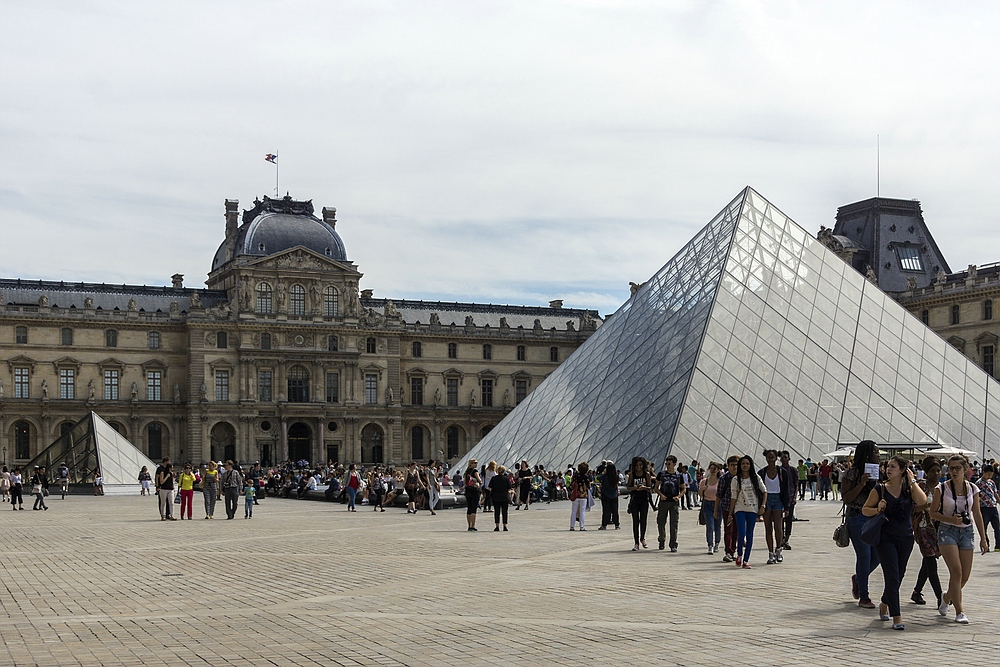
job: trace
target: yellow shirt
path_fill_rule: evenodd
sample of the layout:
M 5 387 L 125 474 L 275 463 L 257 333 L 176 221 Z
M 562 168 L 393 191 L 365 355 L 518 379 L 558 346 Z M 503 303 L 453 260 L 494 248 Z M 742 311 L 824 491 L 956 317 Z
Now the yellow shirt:
M 193 473 L 184 473 L 182 472 L 179 476 L 179 482 L 180 490 L 193 490 L 194 485 L 196 478 Z

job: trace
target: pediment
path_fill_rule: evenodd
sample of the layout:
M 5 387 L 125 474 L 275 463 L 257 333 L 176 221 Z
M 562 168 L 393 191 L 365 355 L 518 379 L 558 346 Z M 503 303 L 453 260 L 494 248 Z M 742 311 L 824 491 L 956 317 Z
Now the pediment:
M 334 260 L 304 246 L 298 246 L 255 260 L 242 265 L 246 268 L 301 271 L 324 271 L 346 273 L 357 276 L 362 275 L 350 264 Z
M 113 358 L 108 358 L 98 363 L 98 366 L 102 369 L 124 369 L 125 363 L 117 359 L 112 357 Z
M 32 369 L 34 368 L 35 361 L 32 359 L 24 355 L 19 355 L 7 360 L 8 365 L 12 368 L 19 367 L 28 367 Z
M 52 362 L 54 366 L 57 370 L 61 368 L 72 368 L 79 369 L 82 364 L 82 362 L 74 358 L 68 356 L 64 356 Z

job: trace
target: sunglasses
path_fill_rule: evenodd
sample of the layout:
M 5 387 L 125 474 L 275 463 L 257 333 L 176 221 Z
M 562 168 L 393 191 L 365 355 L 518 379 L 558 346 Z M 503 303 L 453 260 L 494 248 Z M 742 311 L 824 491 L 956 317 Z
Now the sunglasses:
M 959 465 L 961 466 L 948 466 L 948 470 L 953 471 L 958 471 L 960 472 L 964 470 L 964 466 Z

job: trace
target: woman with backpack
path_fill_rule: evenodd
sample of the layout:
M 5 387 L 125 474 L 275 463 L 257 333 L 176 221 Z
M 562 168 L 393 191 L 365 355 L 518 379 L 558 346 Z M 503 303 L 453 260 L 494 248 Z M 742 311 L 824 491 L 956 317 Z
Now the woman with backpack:
M 980 536 L 980 550 L 984 554 L 990 551 L 981 512 L 978 487 L 967 480 L 967 474 L 970 467 L 968 459 L 962 455 L 953 455 L 948 460 L 948 480 L 940 484 L 940 493 L 936 493 L 930 510 L 932 519 L 940 522 L 938 538 L 941 553 L 949 570 L 949 589 L 945 591 L 938 612 L 946 617 L 949 605 L 954 605 L 956 613 L 955 621 L 965 625 L 970 622 L 964 611 L 962 589 L 971 575 L 974 551 L 974 536 L 973 521 Z
M 570 489 L 570 498 L 572 502 L 570 524 L 570 530 L 574 532 L 576 522 L 579 521 L 580 531 L 585 531 L 585 514 L 588 501 L 588 496 L 591 484 L 591 480 L 589 474 L 589 464 L 586 462 L 581 462 L 577 467 L 576 471 L 571 478 Z
M 911 599 L 915 604 L 922 605 L 927 604 L 922 595 L 922 589 L 925 582 L 929 581 L 936 597 L 936 606 L 940 608 L 942 601 L 942 589 L 937 570 L 937 558 L 941 555 L 937 537 L 938 525 L 931 517 L 929 510 L 933 503 L 935 494 L 939 493 L 938 485 L 941 473 L 941 465 L 935 456 L 927 456 L 922 463 L 922 468 L 925 474 L 924 479 L 918 482 L 927 497 L 927 502 L 915 507 L 915 513 L 913 519 L 915 540 L 921 552 L 922 560 L 916 583 Z
M 468 462 L 468 466 L 463 476 L 463 486 L 467 509 L 468 532 L 476 532 L 476 519 L 479 506 L 481 479 L 480 475 L 477 469 L 478 461 L 473 458 Z
M 884 589 L 879 610 L 880 620 L 892 620 L 892 630 L 905 630 L 901 615 L 899 592 L 914 541 L 912 521 L 914 506 L 918 507 L 926 502 L 926 496 L 916 482 L 906 459 L 897 456 L 890 459 L 886 467 L 887 482 L 878 484 L 869 494 L 861 513 L 870 518 L 883 513 L 886 519 L 881 529 L 880 539 L 876 548 L 882 568 L 884 583 Z
M 753 459 L 749 455 L 745 455 L 739 460 L 736 477 L 731 482 L 732 503 L 730 509 L 730 517 L 736 520 L 737 531 L 736 566 L 751 570 L 749 563 L 753 542 L 754 529 L 758 519 L 765 512 L 767 495 L 763 482 L 755 471 Z

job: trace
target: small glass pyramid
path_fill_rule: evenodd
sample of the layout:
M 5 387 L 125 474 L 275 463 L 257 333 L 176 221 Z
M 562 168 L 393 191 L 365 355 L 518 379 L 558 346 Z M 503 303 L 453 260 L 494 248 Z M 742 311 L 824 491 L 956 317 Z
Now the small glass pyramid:
M 55 479 L 56 469 L 64 462 L 69 469 L 70 484 L 93 484 L 96 469 L 101 471 L 105 494 L 137 493 L 139 488 L 138 475 L 143 466 L 147 467 L 151 475 L 155 472 L 157 465 L 93 411 L 78 422 L 51 445 L 37 455 L 25 468 L 29 470 L 36 466 L 45 466 L 50 479 Z
M 823 453 L 867 438 L 883 444 L 952 445 L 996 456 L 1000 441 L 1000 385 L 757 193 L 748 187 L 631 297 L 607 322 L 456 465 L 463 470 L 470 458 L 509 464 L 522 459 L 554 469 L 584 461 L 615 460 L 621 468 L 637 454 L 659 463 L 670 452 L 683 461 L 722 461 L 732 453 L 758 454 L 764 448 L 788 449 L 794 458 L 822 458 Z

